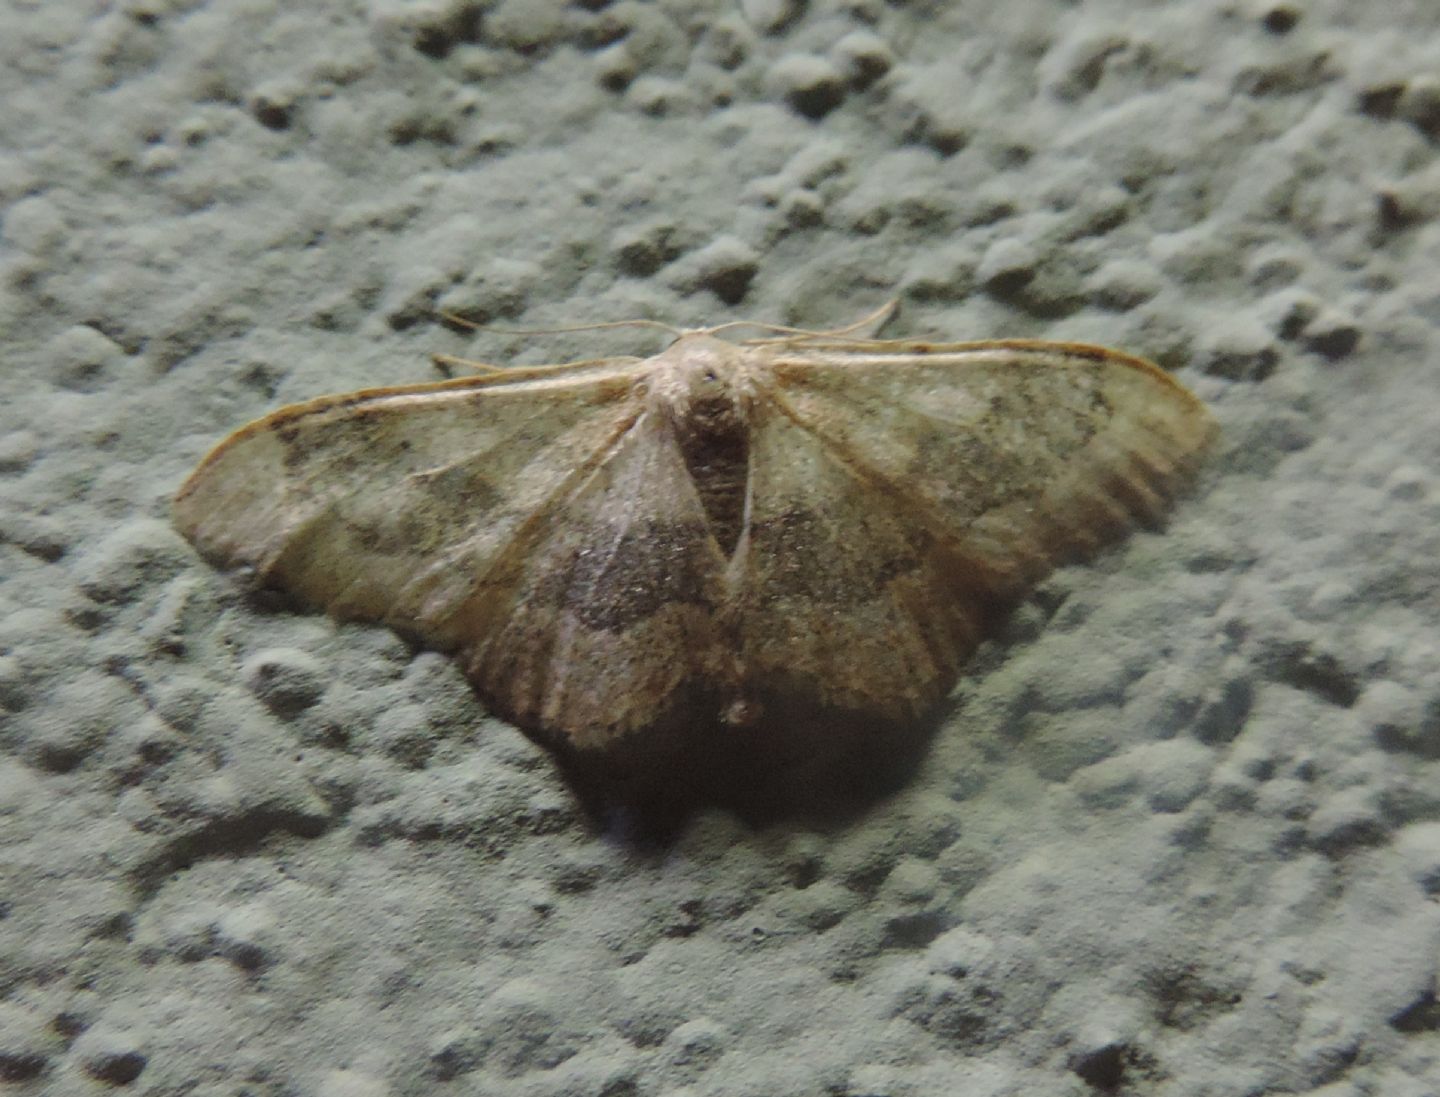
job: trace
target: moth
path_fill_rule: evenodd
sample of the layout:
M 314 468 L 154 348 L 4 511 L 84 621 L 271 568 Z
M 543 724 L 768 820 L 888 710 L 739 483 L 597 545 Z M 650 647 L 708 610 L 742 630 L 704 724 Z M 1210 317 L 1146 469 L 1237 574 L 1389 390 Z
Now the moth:
M 581 752 L 605 752 L 659 727 L 749 725 L 775 705 L 889 720 L 922 718 L 947 692 L 999 613 L 1060 562 L 1083 558 L 1134 525 L 1154 523 L 1187 481 L 1216 429 L 1201 401 L 1153 363 L 1099 346 L 1025 340 L 941 343 L 783 330 L 764 338 L 730 342 L 718 328 L 682 332 L 661 354 L 489 371 L 475 376 L 326 396 L 283 408 L 234 432 L 204 458 L 174 499 L 174 524 L 206 558 L 224 567 L 250 567 L 259 579 L 339 618 L 383 623 L 431 648 L 452 653 L 479 694 L 508 720 Z

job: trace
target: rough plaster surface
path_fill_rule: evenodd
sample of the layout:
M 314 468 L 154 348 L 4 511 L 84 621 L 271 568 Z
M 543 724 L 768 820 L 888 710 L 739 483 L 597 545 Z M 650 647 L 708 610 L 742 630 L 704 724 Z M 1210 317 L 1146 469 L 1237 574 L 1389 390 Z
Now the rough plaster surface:
M 400 1097 L 404 1095 L 1064 1095 L 1434 1097 L 1440 1091 L 1440 99 L 1440 9 L 1429 1 L 1268 3 L 507 0 L 7 2 L 0 11 L 0 1092 Z M 168 494 L 223 431 L 289 400 L 429 376 L 432 350 L 526 364 L 637 348 L 637 332 L 462 339 L 433 310 L 528 327 L 649 315 L 684 325 L 747 317 L 823 327 L 851 320 L 894 294 L 905 308 L 893 334 L 1082 338 L 1146 354 L 1175 370 L 1213 406 L 1226 434 L 1199 490 L 1168 526 L 1048 582 L 961 682 L 939 733 L 904 787 L 842 819 L 750 822 L 701 810 L 667 843 L 641 843 L 581 812 L 544 752 L 482 710 L 448 662 L 376 630 L 298 614 L 203 566 L 166 524 Z

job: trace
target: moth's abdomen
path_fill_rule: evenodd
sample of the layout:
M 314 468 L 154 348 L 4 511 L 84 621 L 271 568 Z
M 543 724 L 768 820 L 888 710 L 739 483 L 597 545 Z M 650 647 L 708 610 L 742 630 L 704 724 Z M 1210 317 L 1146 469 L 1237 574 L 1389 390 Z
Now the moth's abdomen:
M 648 375 L 647 404 L 667 422 L 700 501 L 709 530 L 724 558 L 732 558 L 743 533 L 753 424 L 750 419 L 757 399 L 746 356 L 732 345 L 698 332 L 681 338 L 655 359 Z
M 694 394 L 686 413 L 675 420 L 676 437 L 688 472 L 695 485 L 712 534 L 726 558 L 732 556 L 742 533 L 749 458 L 749 424 L 734 391 L 717 379 L 716 385 L 702 384 Z

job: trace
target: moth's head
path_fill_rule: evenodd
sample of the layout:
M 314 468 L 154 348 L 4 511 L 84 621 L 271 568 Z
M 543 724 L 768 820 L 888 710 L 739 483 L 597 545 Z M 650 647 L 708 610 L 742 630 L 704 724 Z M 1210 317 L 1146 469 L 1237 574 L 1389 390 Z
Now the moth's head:
M 653 360 L 652 393 L 682 417 L 725 406 L 738 409 L 747 403 L 752 391 L 745 349 L 705 333 L 686 333 Z

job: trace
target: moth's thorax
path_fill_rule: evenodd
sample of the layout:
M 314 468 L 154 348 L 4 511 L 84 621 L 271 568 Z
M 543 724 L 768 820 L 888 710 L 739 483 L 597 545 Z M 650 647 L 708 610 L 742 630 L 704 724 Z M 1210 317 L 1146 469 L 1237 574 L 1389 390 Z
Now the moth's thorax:
M 753 376 L 745 350 L 707 335 L 683 336 L 655 359 L 650 378 L 650 406 L 667 420 L 700 499 L 713 537 L 727 557 L 733 552 L 741 536 L 749 455 L 750 417 L 754 402 Z

